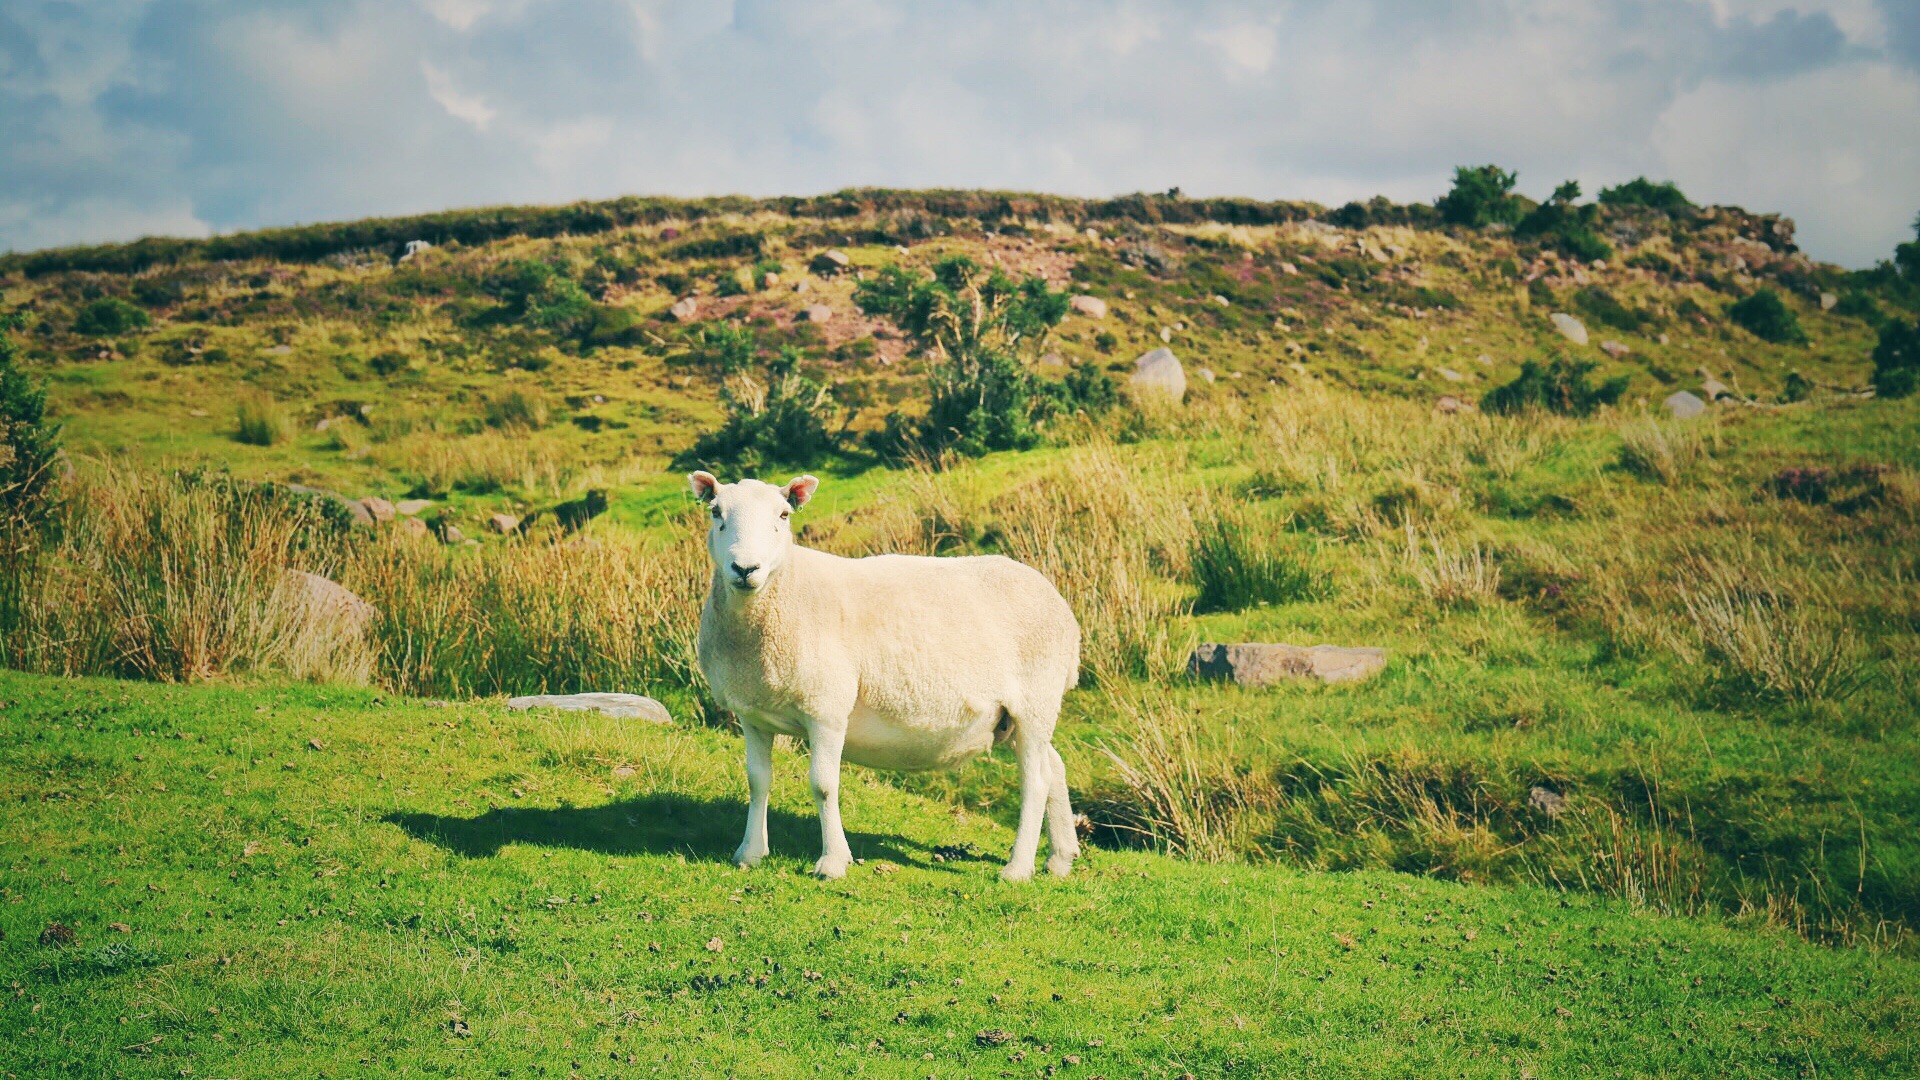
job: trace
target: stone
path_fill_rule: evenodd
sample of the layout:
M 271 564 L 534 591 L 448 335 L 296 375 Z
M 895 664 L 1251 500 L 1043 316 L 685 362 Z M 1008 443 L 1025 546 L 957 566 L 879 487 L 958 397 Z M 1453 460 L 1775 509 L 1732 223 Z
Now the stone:
M 360 503 L 372 516 L 376 523 L 383 524 L 392 522 L 396 515 L 396 508 L 394 504 L 382 498 L 374 496 L 369 496 L 361 498 Z
M 1475 411 L 1475 406 L 1453 395 L 1443 395 L 1436 402 L 1435 408 L 1437 412 L 1449 415 L 1465 412 Z
M 851 267 L 851 260 L 845 253 L 836 249 L 824 252 L 817 256 L 810 262 L 809 267 L 812 272 L 824 276 L 830 276 L 844 272 Z
M 1077 295 L 1072 298 L 1070 302 L 1071 309 L 1076 313 L 1094 319 L 1105 319 L 1108 314 L 1108 306 L 1105 300 L 1088 295 Z
M 781 280 L 779 274 L 770 272 L 763 275 L 761 281 L 761 287 L 765 290 L 769 290 L 778 286 Z
M 1134 372 L 1129 381 L 1136 393 L 1164 395 L 1177 402 L 1183 399 L 1186 391 L 1186 378 L 1181 364 L 1170 349 L 1162 347 L 1143 354 L 1136 359 Z
M 1202 367 L 1197 369 L 1195 373 L 1198 377 L 1210 384 L 1215 382 L 1217 377 L 1215 373 L 1211 369 Z
M 489 516 L 487 523 L 489 530 L 497 534 L 505 535 L 510 534 L 517 530 L 520 520 L 516 515 L 500 512 L 496 512 Z
M 395 504 L 395 509 L 399 514 L 409 516 L 417 515 L 432 506 L 431 500 L 421 499 L 408 499 Z
M 1704 380 L 1702 391 L 1709 402 L 1717 401 L 1730 396 L 1729 387 L 1715 379 L 1709 377 Z
M 1173 333 L 1172 328 L 1163 326 L 1160 330 L 1158 336 L 1165 343 L 1170 343 Z
M 806 306 L 799 314 L 798 319 L 818 324 L 823 324 L 831 320 L 833 314 L 831 308 L 824 304 L 814 304 Z
M 1627 356 L 1631 352 L 1630 348 L 1622 343 L 1611 340 L 1603 340 L 1599 345 L 1600 349 L 1610 357 L 1617 360 Z
M 1589 340 L 1586 328 L 1578 319 L 1568 314 L 1556 312 L 1550 315 L 1550 320 L 1555 329 L 1565 338 L 1577 345 L 1587 345 Z
M 466 543 L 468 539 L 462 530 L 452 524 L 446 524 L 441 531 L 441 537 L 444 543 L 450 545 L 458 545 Z
M 811 290 L 811 282 L 807 279 L 803 279 L 794 283 L 793 290 L 796 293 L 805 293 Z
M 1663 405 L 1674 418 L 1683 420 L 1698 417 L 1706 410 L 1706 403 L 1693 394 L 1685 391 L 1679 391 L 1670 395 L 1663 401 Z
M 662 229 L 659 234 L 659 238 L 664 241 L 670 241 L 679 238 L 681 232 L 678 228 L 668 227 Z
M 1040 366 L 1055 367 L 1063 367 L 1067 365 L 1065 357 L 1057 351 L 1050 351 L 1042 356 L 1039 361 Z
M 1466 380 L 1466 376 L 1461 373 L 1449 368 L 1442 367 L 1437 369 L 1437 373 L 1445 380 L 1449 382 L 1462 382 Z
M 1836 294 L 1829 292 L 1822 292 L 1819 297 L 1819 304 L 1822 311 L 1829 311 L 1835 308 L 1839 299 Z
M 284 572 L 288 600 L 304 623 L 342 627 L 354 633 L 362 633 L 378 614 L 377 609 L 348 589 L 325 577 L 305 571 L 289 569 Z
M 374 517 L 359 500 L 352 499 L 338 492 L 299 484 L 287 484 L 287 490 L 299 494 L 311 496 L 334 503 L 344 509 L 351 516 L 353 524 L 360 527 L 372 527 L 375 523 Z
M 1217 304 L 1224 307 L 1230 306 L 1230 299 L 1223 295 L 1215 294 L 1211 299 Z
M 337 418 L 324 418 L 319 420 L 314 425 L 312 430 L 316 433 L 324 433 L 330 428 Z
M 1490 355 L 1481 352 L 1476 358 L 1476 362 L 1484 366 L 1493 366 L 1493 361 Z
M 1530 806 L 1551 818 L 1557 818 L 1564 810 L 1568 801 L 1566 796 L 1542 786 L 1532 786 L 1530 790 L 1528 800 Z
M 1242 687 L 1266 687 L 1292 679 L 1311 679 L 1330 684 L 1362 680 L 1385 669 L 1386 649 L 1369 647 L 1348 648 L 1324 644 L 1306 647 L 1277 643 L 1249 643 L 1229 644 L 1207 643 L 1199 645 L 1190 656 L 1188 668 L 1191 675 L 1204 678 L 1229 679 Z
M 428 535 L 430 531 L 425 521 L 416 517 L 403 517 L 398 520 L 401 531 L 409 536 L 424 537 Z
M 689 296 L 676 301 L 669 309 L 669 314 L 675 321 L 684 322 L 692 321 L 698 313 L 698 302 L 695 297 Z
M 1595 260 L 1589 265 L 1596 271 L 1604 271 L 1608 268 L 1607 263 L 1603 260 Z
M 1084 235 L 1090 240 L 1098 242 L 1102 237 L 1098 229 L 1091 227 L 1087 227 L 1084 231 Z
M 1291 276 L 1297 276 L 1300 272 L 1297 266 L 1290 262 L 1281 262 L 1280 269 L 1283 274 Z
M 1656 337 L 1657 343 L 1662 346 L 1666 346 L 1670 344 L 1670 340 L 1669 335 L 1663 332 Z
M 506 704 L 509 709 L 522 710 L 537 708 L 549 708 L 570 711 L 594 711 L 616 719 L 636 719 L 658 724 L 672 724 L 672 718 L 665 705 L 647 696 L 621 693 L 581 693 L 565 695 L 533 695 L 510 698 Z

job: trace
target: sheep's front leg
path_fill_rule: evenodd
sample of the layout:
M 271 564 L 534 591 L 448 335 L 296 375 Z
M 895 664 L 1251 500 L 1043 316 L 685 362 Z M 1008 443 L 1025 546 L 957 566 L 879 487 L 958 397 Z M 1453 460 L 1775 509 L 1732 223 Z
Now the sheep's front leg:
M 771 758 L 773 735 L 742 719 L 745 747 L 745 761 L 749 791 L 749 801 L 745 836 L 733 856 L 733 862 L 742 869 L 756 864 L 768 853 L 767 820 L 772 767 Z
M 820 877 L 831 879 L 843 877 L 852 859 L 850 848 L 842 826 L 838 801 L 842 754 L 845 738 L 845 729 L 830 730 L 816 725 L 810 736 L 811 761 L 810 782 L 822 831 L 822 854 L 813 871 Z

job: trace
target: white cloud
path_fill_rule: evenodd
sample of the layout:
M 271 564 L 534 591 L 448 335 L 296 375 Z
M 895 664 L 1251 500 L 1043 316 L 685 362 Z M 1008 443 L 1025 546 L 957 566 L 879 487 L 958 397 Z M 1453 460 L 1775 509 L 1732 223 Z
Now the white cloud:
M 1235 67 L 1249 73 L 1260 74 L 1268 71 L 1274 59 L 1277 45 L 1275 28 L 1271 24 L 1241 23 L 1198 34 L 1199 39 L 1217 48 Z
M 477 131 L 486 132 L 498 114 L 497 110 L 489 106 L 477 95 L 464 94 L 455 88 L 450 77 L 430 61 L 421 60 L 421 68 L 426 80 L 430 96 L 451 116 L 472 125 Z
M 454 30 L 463 32 L 468 30 L 489 12 L 491 5 L 485 0 L 421 0 L 422 6 L 435 18 Z

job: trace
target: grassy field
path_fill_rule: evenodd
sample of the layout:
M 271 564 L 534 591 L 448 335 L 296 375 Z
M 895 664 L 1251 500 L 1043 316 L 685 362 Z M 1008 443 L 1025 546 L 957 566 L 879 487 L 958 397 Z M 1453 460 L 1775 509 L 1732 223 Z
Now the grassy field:
M 1071 879 L 1010 888 L 994 877 L 1011 832 L 993 819 L 857 778 L 845 791 L 857 867 L 843 883 L 805 877 L 817 840 L 796 755 L 779 754 L 770 861 L 750 873 L 727 866 L 741 814 L 736 740 L 717 731 L 511 714 L 486 701 L 441 708 L 363 690 L 163 685 L 0 676 L 3 900 L 0 904 L 0 1069 L 10 1076 L 505 1075 L 1257 1076 L 1903 1075 L 1920 1066 L 1920 967 L 1884 952 L 1825 949 L 1778 931 L 1661 915 L 1618 901 L 1530 888 L 1485 888 L 1386 872 L 1310 873 L 1278 866 L 1216 866 L 1096 849 Z M 64 948 L 38 942 L 55 922 L 75 932 Z

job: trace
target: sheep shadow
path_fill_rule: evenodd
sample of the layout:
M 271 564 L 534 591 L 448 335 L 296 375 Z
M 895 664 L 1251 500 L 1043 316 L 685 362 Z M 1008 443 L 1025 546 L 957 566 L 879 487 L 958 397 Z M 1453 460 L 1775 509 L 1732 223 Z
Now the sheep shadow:
M 735 800 L 698 798 L 676 793 L 653 793 L 598 806 L 550 808 L 497 807 L 471 817 L 394 810 L 381 818 L 411 836 L 467 858 L 491 858 L 509 844 L 585 850 L 610 855 L 680 855 L 696 861 L 729 862 L 745 824 L 745 805 Z M 819 853 L 819 826 L 815 817 L 769 808 L 769 844 L 775 854 L 813 859 Z M 899 835 L 849 831 L 846 836 L 856 858 L 879 858 L 920 868 L 942 865 L 917 858 L 935 849 Z

